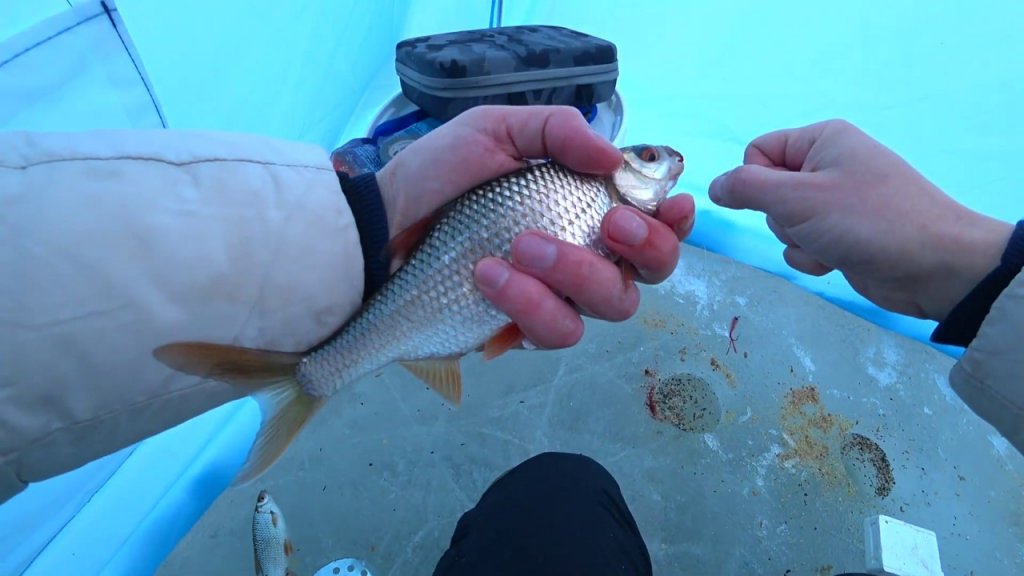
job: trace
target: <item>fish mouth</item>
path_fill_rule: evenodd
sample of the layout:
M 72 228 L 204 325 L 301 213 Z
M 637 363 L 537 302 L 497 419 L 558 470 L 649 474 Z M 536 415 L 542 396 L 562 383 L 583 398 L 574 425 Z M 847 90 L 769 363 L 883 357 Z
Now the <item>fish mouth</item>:
M 662 147 L 670 160 L 668 164 L 668 172 L 665 179 L 665 185 L 662 191 L 663 196 L 659 199 L 663 201 L 677 184 L 679 178 L 685 170 L 685 160 L 683 155 L 675 149 L 666 145 Z
M 267 489 L 263 489 L 259 491 L 257 497 L 255 507 L 254 507 L 256 512 L 259 512 L 267 502 L 269 495 Z
M 665 149 L 672 161 L 670 168 L 672 174 L 677 177 L 682 174 L 685 168 L 685 160 L 682 154 L 670 146 L 665 146 Z
M 664 150 L 671 160 L 669 167 L 668 185 L 665 191 L 666 198 L 673 189 L 676 188 L 676 184 L 686 168 L 686 160 L 680 152 L 668 145 Z

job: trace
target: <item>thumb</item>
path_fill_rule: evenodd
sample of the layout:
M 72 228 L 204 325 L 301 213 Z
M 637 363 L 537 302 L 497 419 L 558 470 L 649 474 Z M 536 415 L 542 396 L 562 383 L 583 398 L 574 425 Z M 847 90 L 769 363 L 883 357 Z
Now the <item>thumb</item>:
M 740 210 L 745 209 L 755 210 L 771 215 L 780 222 L 786 220 L 785 216 L 777 213 L 785 206 L 792 204 L 788 198 L 797 192 L 807 174 L 751 164 L 745 164 L 724 173 L 711 182 L 709 189 L 709 197 L 715 203 L 723 207 Z

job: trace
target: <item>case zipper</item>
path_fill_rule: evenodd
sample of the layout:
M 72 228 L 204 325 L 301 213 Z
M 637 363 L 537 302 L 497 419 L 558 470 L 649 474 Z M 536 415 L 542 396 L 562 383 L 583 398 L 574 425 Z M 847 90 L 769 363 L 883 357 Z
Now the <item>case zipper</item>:
M 435 78 L 422 74 L 401 63 L 396 62 L 396 70 L 399 75 L 418 89 L 436 96 L 456 98 L 487 95 L 503 91 L 520 91 L 549 88 L 552 80 L 562 80 L 574 84 L 581 84 L 602 82 L 616 78 L 618 73 L 618 62 L 579 68 L 568 69 L 571 73 L 567 74 L 567 69 L 553 69 L 519 72 L 496 75 L 453 79 Z

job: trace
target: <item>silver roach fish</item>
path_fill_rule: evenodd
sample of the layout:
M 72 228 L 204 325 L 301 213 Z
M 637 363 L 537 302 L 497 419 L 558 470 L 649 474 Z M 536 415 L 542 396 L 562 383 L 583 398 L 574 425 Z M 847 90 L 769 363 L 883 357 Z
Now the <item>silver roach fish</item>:
M 462 392 L 459 358 L 480 350 L 488 360 L 523 344 L 522 333 L 476 289 L 473 272 L 476 262 L 489 255 L 509 259 L 513 239 L 525 230 L 540 230 L 568 242 L 587 247 L 615 262 L 616 258 L 600 241 L 600 225 L 605 214 L 616 205 L 628 205 L 653 215 L 676 184 L 685 167 L 683 156 L 668 146 L 638 145 L 621 148 L 624 163 L 609 177 L 580 174 L 551 161 L 534 164 L 479 186 L 448 204 L 433 221 L 423 239 L 396 272 L 337 333 L 308 351 L 299 353 L 261 350 L 209 343 L 182 342 L 156 348 L 153 355 L 171 369 L 239 386 L 259 402 L 263 421 L 235 484 L 242 484 L 260 475 L 276 460 L 302 428 L 338 389 L 393 363 L 398 362 L 452 404 L 459 405 Z M 624 276 L 632 270 L 623 264 Z
M 255 572 L 256 576 L 296 576 L 290 567 L 293 548 L 288 533 L 284 517 L 269 492 L 262 489 L 258 494 L 252 521 L 252 533 L 254 553 Z

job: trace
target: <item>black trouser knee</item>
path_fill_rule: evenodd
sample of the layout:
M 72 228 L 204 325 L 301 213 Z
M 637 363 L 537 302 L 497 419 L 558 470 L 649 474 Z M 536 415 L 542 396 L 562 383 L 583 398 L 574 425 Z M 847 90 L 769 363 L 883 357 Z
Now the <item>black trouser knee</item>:
M 532 457 L 499 477 L 485 492 L 476 506 L 465 513 L 459 521 L 448 549 L 437 565 L 433 576 L 490 575 L 584 575 L 649 576 L 652 572 L 650 557 L 645 543 L 616 481 L 606 469 L 591 458 L 582 455 L 548 452 Z

